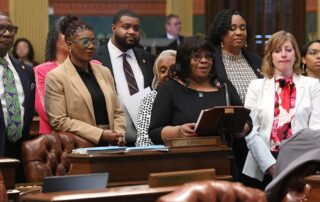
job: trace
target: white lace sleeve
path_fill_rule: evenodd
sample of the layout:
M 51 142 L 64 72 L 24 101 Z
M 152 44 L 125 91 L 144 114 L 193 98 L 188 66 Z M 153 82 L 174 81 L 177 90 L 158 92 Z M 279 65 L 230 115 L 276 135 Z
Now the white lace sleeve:
M 139 109 L 137 124 L 137 139 L 135 145 L 136 146 L 145 146 L 154 145 L 150 138 L 149 139 L 148 130 L 149 126 L 151 117 L 151 114 L 153 103 L 157 94 L 157 91 L 154 90 L 147 95 L 146 95 L 142 101 L 141 101 Z

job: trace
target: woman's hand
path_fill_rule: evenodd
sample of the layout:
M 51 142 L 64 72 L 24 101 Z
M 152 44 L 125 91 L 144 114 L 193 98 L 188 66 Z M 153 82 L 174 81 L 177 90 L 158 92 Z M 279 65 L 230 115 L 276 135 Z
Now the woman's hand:
M 180 125 L 179 130 L 179 137 L 191 137 L 196 136 L 195 130 L 194 129 L 196 124 L 194 123 L 185 123 L 187 124 Z
M 121 146 L 125 146 L 126 142 L 125 140 L 125 136 L 123 134 L 115 133 L 122 136 L 118 138 L 118 142 L 117 145 Z
M 123 134 L 113 132 L 112 130 L 104 130 L 103 132 L 100 140 L 101 140 L 106 143 L 108 143 L 112 145 L 115 145 L 124 146 L 125 143 L 124 136 Z
M 237 138 L 242 138 L 246 136 L 251 132 L 252 128 L 250 129 L 248 122 L 247 124 L 246 122 L 243 128 L 242 132 L 238 133 L 234 133 L 234 136 Z

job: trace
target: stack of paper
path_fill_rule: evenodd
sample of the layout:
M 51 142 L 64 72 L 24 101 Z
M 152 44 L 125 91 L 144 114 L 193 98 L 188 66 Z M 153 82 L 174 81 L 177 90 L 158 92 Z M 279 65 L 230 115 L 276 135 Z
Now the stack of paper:
M 150 145 L 152 146 L 140 147 L 126 147 L 112 146 L 100 147 L 96 147 L 80 148 L 72 150 L 72 153 L 81 154 L 87 154 L 106 153 L 123 153 L 137 151 L 169 151 L 169 147 L 162 145 Z

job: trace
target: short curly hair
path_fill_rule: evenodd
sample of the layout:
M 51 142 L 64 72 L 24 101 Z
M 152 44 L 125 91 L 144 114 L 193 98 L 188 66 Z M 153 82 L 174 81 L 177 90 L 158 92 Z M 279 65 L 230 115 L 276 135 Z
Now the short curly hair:
M 176 73 L 176 77 L 178 78 L 187 85 L 189 84 L 190 75 L 191 67 L 191 63 L 190 63 L 192 56 L 193 53 L 199 51 L 205 51 L 210 52 L 213 56 L 214 52 L 214 48 L 212 44 L 205 36 L 199 35 L 194 35 L 196 36 L 187 37 L 184 39 L 178 48 L 177 52 L 175 69 L 174 69 Z M 215 86 L 218 78 L 215 70 L 214 66 L 212 66 L 210 74 L 210 82 Z
M 238 15 L 242 17 L 245 20 L 247 28 L 247 40 L 249 40 L 251 36 L 251 29 L 245 16 L 240 12 L 233 9 L 225 9 L 221 11 L 214 17 L 214 18 L 210 26 L 209 27 L 207 36 L 212 43 L 217 46 L 221 46 L 220 45 L 222 41 L 222 37 L 231 29 L 231 24 L 232 16 L 234 15 Z

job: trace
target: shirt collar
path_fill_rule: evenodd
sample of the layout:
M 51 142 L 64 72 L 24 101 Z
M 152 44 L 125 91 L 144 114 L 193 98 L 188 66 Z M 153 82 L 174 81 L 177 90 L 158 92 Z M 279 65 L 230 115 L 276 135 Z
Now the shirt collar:
M 122 57 L 122 56 L 124 53 L 128 55 L 131 59 L 132 58 L 134 53 L 132 49 L 130 49 L 125 52 L 123 52 L 117 47 L 112 43 L 111 38 L 108 43 L 108 47 L 110 55 L 110 57 L 115 59 L 116 58 Z
M 14 66 L 13 65 L 11 61 L 8 53 L 2 58 L 4 59 L 8 62 L 8 66 L 10 67 Z
M 169 33 L 167 33 L 167 38 L 170 39 L 177 39 L 179 37 L 175 37 Z

